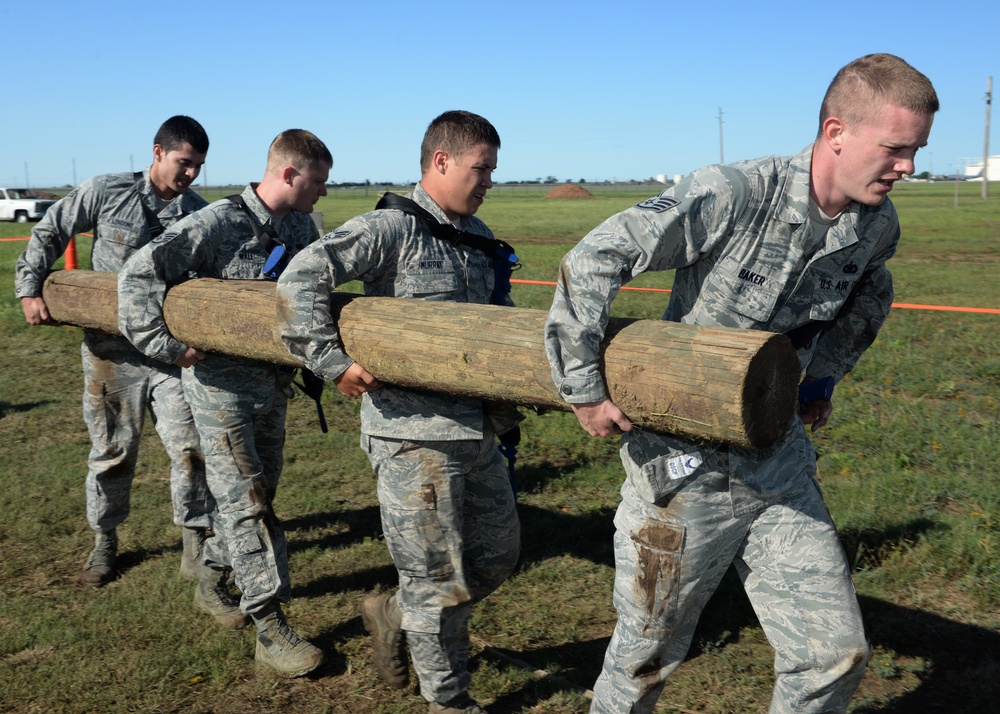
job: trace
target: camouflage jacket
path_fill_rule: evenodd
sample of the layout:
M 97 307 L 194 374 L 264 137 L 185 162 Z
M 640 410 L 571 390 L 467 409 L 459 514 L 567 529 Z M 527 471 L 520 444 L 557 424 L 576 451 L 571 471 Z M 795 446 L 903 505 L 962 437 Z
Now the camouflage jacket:
M 167 288 L 190 277 L 225 279 L 262 279 L 262 270 L 271 246 L 264 245 L 255 235 L 251 219 L 244 210 L 227 199 L 221 199 L 176 223 L 162 235 L 137 252 L 119 274 L 119 326 L 123 334 L 145 355 L 171 364 L 183 354 L 186 346 L 171 336 L 164 321 L 163 306 Z M 242 197 L 260 226 L 276 228 L 278 241 L 292 254 L 320 237 L 310 214 L 293 211 L 276 222 L 250 185 L 243 190 Z
M 207 205 L 206 201 L 190 189 L 165 205 L 155 194 L 147 168 L 138 184 L 131 173 L 109 174 L 89 179 L 51 206 L 32 231 L 32 235 L 16 266 L 15 293 L 18 298 L 40 296 L 43 282 L 57 260 L 64 252 L 71 238 L 78 233 L 93 231 L 91 264 L 94 271 L 117 272 L 136 250 L 150 242 L 150 234 L 143 208 L 143 203 L 158 216 L 162 225 L 167 228 L 185 216 Z
M 563 260 L 559 284 L 546 327 L 546 347 L 555 383 L 568 403 L 590 403 L 607 397 L 599 369 L 599 347 L 607 322 L 610 302 L 620 286 L 646 270 L 676 270 L 672 294 L 663 319 L 691 324 L 786 332 L 815 321 L 823 321 L 823 330 L 799 350 L 800 363 L 809 376 L 843 378 L 874 339 L 889 311 L 893 296 L 891 277 L 884 263 L 894 254 L 899 236 L 898 217 L 889 199 L 875 208 L 852 202 L 823 235 L 808 212 L 812 144 L 795 157 L 773 157 L 701 169 L 655 197 L 611 217 L 588 234 Z
M 334 288 L 354 279 L 363 281 L 365 295 L 488 304 L 495 282 L 491 261 L 483 252 L 434 238 L 416 218 L 396 209 L 371 211 L 348 221 L 294 258 L 278 281 L 281 322 L 281 335 L 291 353 L 329 382 L 341 374 L 354 362 L 343 350 L 335 324 L 331 319 L 329 295 Z M 414 440 L 446 440 L 478 439 L 483 437 L 483 403 L 479 400 L 388 385 L 363 396 L 361 432 L 373 436 Z M 441 222 L 449 221 L 442 210 L 418 183 L 411 197 Z M 462 217 L 454 224 L 460 229 L 493 238 L 493 233 L 476 217 Z

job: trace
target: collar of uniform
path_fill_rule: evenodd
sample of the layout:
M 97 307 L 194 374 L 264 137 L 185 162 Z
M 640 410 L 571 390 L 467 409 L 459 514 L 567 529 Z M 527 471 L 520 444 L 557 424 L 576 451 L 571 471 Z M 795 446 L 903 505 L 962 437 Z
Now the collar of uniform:
M 150 176 L 150 167 L 145 167 L 142 172 L 142 179 L 138 186 L 140 194 L 146 196 L 153 193 L 153 189 Z M 130 174 L 131 176 L 135 174 Z
M 155 196 L 159 198 L 153 191 L 153 181 L 149 176 L 149 168 L 148 166 L 142 170 L 142 178 L 139 182 L 135 180 L 135 174 L 126 174 L 135 186 L 136 193 L 139 193 L 139 200 L 146 204 L 147 207 L 155 213 L 160 213 L 159 208 L 165 208 L 171 204 L 163 207 L 162 202 L 159 206 L 155 201 L 150 200 L 150 196 Z
M 809 204 L 810 174 L 813 144 L 809 144 L 802 152 L 789 158 L 784 183 L 781 190 L 780 203 L 775 213 L 777 218 L 790 224 L 799 225 L 807 221 L 809 214 Z
M 242 191 L 242 196 L 247 206 L 252 212 L 266 232 L 272 235 L 277 235 L 271 213 L 263 203 L 256 193 L 256 188 L 260 183 L 251 183 Z
M 155 216 L 170 217 L 178 217 L 183 214 L 182 207 L 183 194 L 169 201 L 162 199 L 155 193 L 150 174 L 150 167 L 145 167 L 142 172 L 142 178 L 136 185 L 136 189 L 139 195 L 139 199 Z M 130 178 L 135 174 L 129 174 Z

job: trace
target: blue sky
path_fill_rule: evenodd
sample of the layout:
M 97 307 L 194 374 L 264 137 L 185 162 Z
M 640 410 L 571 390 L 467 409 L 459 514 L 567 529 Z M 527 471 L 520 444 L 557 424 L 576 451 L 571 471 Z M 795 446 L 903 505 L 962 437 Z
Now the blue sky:
M 497 126 L 503 142 L 495 180 L 624 180 L 686 173 L 704 164 L 797 152 L 814 139 L 822 94 L 838 68 L 860 55 L 883 51 L 900 55 L 931 78 L 943 104 L 926 149 L 917 156 L 917 172 L 950 173 L 983 156 L 987 79 L 992 75 L 1000 84 L 1000 2 L 979 0 L 815 3 L 808 2 L 712 3 L 509 0 L 489 3 L 369 1 L 285 2 L 90 2 L 0 0 L 0 25 L 4 30 L 4 95 L 0 108 L 0 186 L 28 182 L 35 187 L 65 185 L 102 173 L 148 166 L 154 131 L 167 116 L 189 113 L 206 127 L 212 144 L 200 184 L 240 184 L 261 178 L 269 142 L 281 129 L 307 128 L 325 140 L 335 158 L 331 181 L 416 181 L 419 177 L 419 143 L 428 122 L 441 111 L 461 108 L 483 114 Z M 990 154 L 1000 154 L 1000 143 L 991 137 Z

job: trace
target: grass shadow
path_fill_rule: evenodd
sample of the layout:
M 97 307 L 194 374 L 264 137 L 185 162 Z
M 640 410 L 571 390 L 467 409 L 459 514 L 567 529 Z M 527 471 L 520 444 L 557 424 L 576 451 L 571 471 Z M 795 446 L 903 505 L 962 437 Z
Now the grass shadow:
M 613 567 L 614 563 L 612 540 L 614 531 L 613 519 L 615 508 L 607 507 L 581 514 L 569 514 L 529 505 L 521 504 L 518 509 L 521 522 L 522 545 L 519 569 L 528 564 L 567 554 Z
M 119 579 L 126 576 L 128 572 L 149 560 L 158 558 L 168 553 L 176 552 L 180 553 L 180 549 L 174 545 L 164 545 L 160 547 L 149 549 L 137 549 L 120 551 L 115 558 L 115 580 Z M 82 569 L 83 561 L 82 559 L 80 564 Z
M 40 407 L 46 406 L 55 403 L 55 400 L 50 400 L 46 399 L 37 401 L 16 404 L 8 402 L 0 401 L 0 419 L 6 417 L 8 413 L 19 413 L 28 412 Z
M 321 648 L 327 655 L 327 663 L 315 673 L 319 677 L 335 676 L 345 673 L 350 667 L 350 660 L 342 651 L 342 645 L 351 640 L 367 637 L 359 615 L 348 620 L 343 621 L 334 626 L 323 629 L 311 639 L 315 645 Z
M 477 665 L 484 660 L 492 660 L 501 667 L 521 667 L 518 663 L 528 659 L 538 661 L 558 661 L 560 666 L 557 672 L 553 672 L 546 676 L 541 674 L 521 688 L 509 691 L 494 700 L 488 707 L 489 714 L 516 714 L 533 710 L 540 704 L 561 693 L 572 693 L 580 695 L 592 688 L 599 672 L 605 651 L 610 638 L 601 638 L 583 642 L 576 642 L 571 645 L 540 648 L 523 652 L 502 648 L 493 648 L 489 651 L 480 652 L 470 662 L 470 670 L 474 671 Z
M 997 709 L 1000 698 L 1000 632 L 867 596 L 862 595 L 859 599 L 872 644 L 886 649 L 895 654 L 892 662 L 875 662 L 869 665 L 869 673 L 888 680 L 897 677 L 902 666 L 896 662 L 897 657 L 918 658 L 923 663 L 917 673 L 921 685 L 883 704 L 860 703 L 853 711 L 857 714 L 917 714 L 938 712 L 952 714 L 980 714 Z M 977 682 L 976 688 L 968 686 L 971 681 Z
M 286 534 L 296 534 L 289 538 L 288 547 L 290 552 L 304 550 L 315 547 L 338 549 L 353 543 L 360 542 L 367 538 L 378 538 L 381 533 L 381 524 L 379 507 L 375 505 L 352 510 L 321 512 L 282 520 L 282 524 Z M 336 526 L 347 527 L 346 531 L 323 535 L 312 539 L 306 535 L 310 531 L 321 531 Z
M 564 479 L 575 472 L 587 469 L 592 464 L 593 458 L 579 457 L 581 458 L 568 458 L 555 461 L 545 461 L 535 464 L 523 464 L 518 462 L 516 468 L 516 479 L 518 493 L 536 493 L 544 491 L 551 482 Z
M 617 459 L 617 445 L 613 448 L 608 447 L 607 453 L 602 454 L 588 453 L 572 454 L 567 452 L 566 457 L 554 460 L 548 459 L 536 463 L 528 460 L 518 461 L 516 472 L 517 488 L 519 493 L 539 493 L 545 491 L 551 483 L 563 480 L 577 472 L 585 472 L 598 462 L 604 458 Z M 524 453 L 529 453 L 530 446 L 526 447 L 517 447 L 524 450 Z
M 888 526 L 884 528 L 849 528 L 838 529 L 840 539 L 849 563 L 855 571 L 860 568 L 871 569 L 880 567 L 885 556 L 897 551 L 902 546 L 915 544 L 921 536 L 934 531 L 944 531 L 947 527 L 934 520 L 922 517 L 902 523 Z
M 393 565 L 389 564 L 362 569 L 356 569 L 341 575 L 314 578 L 300 585 L 293 585 L 292 592 L 292 597 L 306 599 L 323 597 L 332 592 L 345 592 L 354 591 L 369 592 L 377 589 L 384 590 L 389 590 L 398 586 L 398 573 Z

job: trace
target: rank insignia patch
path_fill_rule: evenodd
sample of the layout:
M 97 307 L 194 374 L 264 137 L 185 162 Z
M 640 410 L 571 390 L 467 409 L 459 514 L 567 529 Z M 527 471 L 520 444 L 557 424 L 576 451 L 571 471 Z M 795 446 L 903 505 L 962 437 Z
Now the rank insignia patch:
M 679 201 L 671 197 L 661 196 L 657 196 L 648 199 L 636 204 L 637 208 L 659 212 L 663 212 L 678 205 Z

